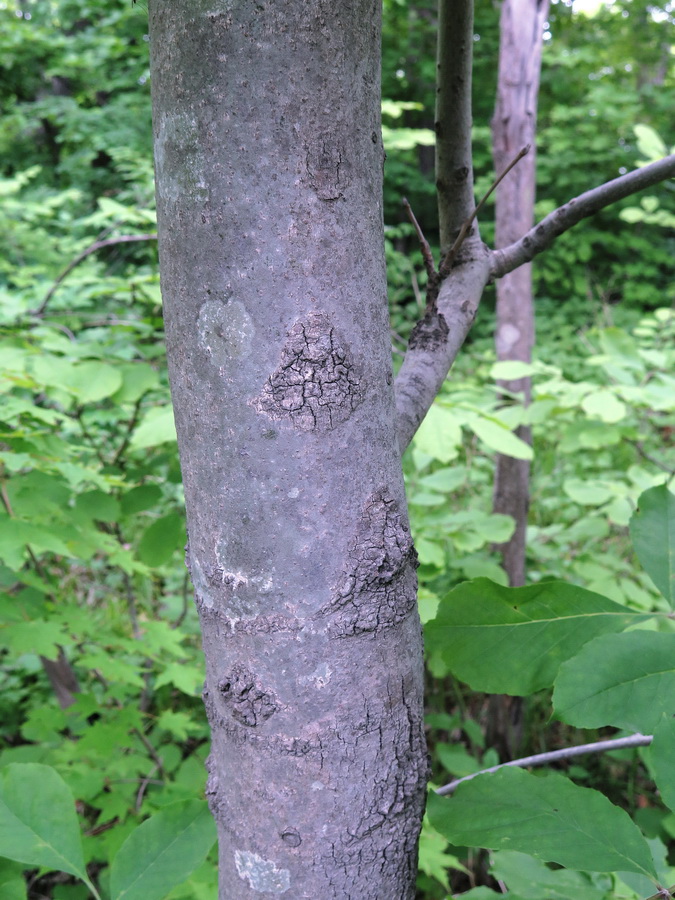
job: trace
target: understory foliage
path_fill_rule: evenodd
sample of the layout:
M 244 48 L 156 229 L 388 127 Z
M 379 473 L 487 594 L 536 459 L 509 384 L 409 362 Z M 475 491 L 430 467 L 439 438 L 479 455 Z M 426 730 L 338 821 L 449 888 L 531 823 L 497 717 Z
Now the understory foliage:
M 0 6 L 0 679 L 0 895 L 4 900 L 100 898 L 213 900 L 217 893 L 215 831 L 203 797 L 209 731 L 201 699 L 203 671 L 198 622 L 183 558 L 185 535 L 182 491 L 164 357 L 153 200 L 146 23 L 143 5 L 104 0 L 10 0 Z M 675 320 L 672 279 L 674 196 L 668 185 L 648 197 L 630 198 L 567 235 L 535 265 L 539 341 L 532 366 L 495 362 L 489 293 L 468 344 L 404 458 L 413 533 L 420 561 L 420 608 L 427 640 L 428 720 L 434 787 L 504 761 L 504 748 L 491 743 L 491 694 L 514 697 L 510 752 L 517 756 L 639 731 L 653 736 L 652 745 L 556 763 L 557 771 L 508 769 L 461 784 L 453 797 L 431 796 L 420 848 L 419 897 L 434 900 L 460 893 L 474 900 L 506 895 L 511 900 L 636 900 L 675 882 L 674 644 L 675 499 L 669 488 L 675 468 Z M 673 144 L 665 89 L 672 84 L 671 57 L 662 49 L 664 18 L 626 0 L 590 19 L 554 5 L 542 78 L 539 214 Z M 405 193 L 434 243 L 433 147 L 434 5 L 386 0 L 383 129 L 388 150 L 385 202 L 394 359 L 418 315 L 425 282 L 419 254 L 400 202 Z M 533 459 L 527 587 L 509 591 L 494 545 L 509 538 L 512 520 L 490 513 L 495 452 Z M 476 160 L 479 193 L 492 180 L 488 137 L 498 36 L 497 13 L 490 3 L 477 3 Z M 533 402 L 526 410 L 516 395 L 504 407 L 497 380 L 533 376 Z M 514 436 L 521 423 L 533 426 L 534 450 Z M 630 28 L 645 40 L 629 42 Z

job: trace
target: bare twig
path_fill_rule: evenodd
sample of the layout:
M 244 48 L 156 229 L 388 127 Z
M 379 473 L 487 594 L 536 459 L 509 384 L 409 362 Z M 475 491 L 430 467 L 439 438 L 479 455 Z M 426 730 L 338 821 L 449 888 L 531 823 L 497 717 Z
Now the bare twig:
M 472 214 L 465 220 L 455 241 L 443 260 L 442 260 L 439 271 L 441 279 L 445 278 L 451 269 L 462 245 L 468 234 L 474 220 L 490 196 L 501 182 L 521 159 L 527 155 L 530 149 L 530 145 L 528 144 L 522 148 L 516 156 L 495 180 L 475 208 Z
M 140 810 L 145 792 L 150 784 L 163 784 L 164 782 L 156 780 L 151 777 L 158 768 L 157 764 L 155 764 L 150 771 L 147 776 L 144 777 L 141 783 L 136 798 L 135 805 L 136 813 Z
M 132 728 L 131 731 L 142 743 L 155 765 L 149 774 L 152 775 L 156 768 L 162 776 L 166 777 L 166 772 L 164 768 L 164 764 L 162 759 L 159 755 L 150 741 L 140 729 L 136 728 Z
M 596 753 L 641 746 L 648 746 L 653 740 L 653 736 L 637 733 L 627 737 L 605 740 L 538 754 L 513 760 L 487 768 L 475 773 L 455 780 L 436 790 L 437 794 L 442 796 L 452 794 L 457 786 L 463 782 L 471 780 L 479 775 L 491 773 L 506 767 L 529 767 L 545 765 L 552 762 L 589 753 Z
M 48 304 L 58 288 L 74 268 L 90 255 L 105 247 L 123 243 L 127 243 L 153 240 L 157 239 L 157 233 L 149 233 L 147 234 L 121 236 L 98 241 L 92 244 L 84 250 L 68 264 L 55 280 L 39 307 L 35 310 L 30 311 L 29 315 L 42 316 Z
M 420 245 L 429 282 L 438 279 L 438 275 L 430 246 L 416 218 L 407 198 L 403 198 L 402 202 L 406 210 L 408 216 L 415 229 Z
M 675 885 L 673 885 L 669 888 L 659 888 L 656 894 L 651 895 L 647 900 L 671 900 L 671 898 L 675 897 Z
M 142 401 L 145 394 L 138 398 L 135 404 L 132 416 L 128 423 L 125 435 L 120 446 L 113 457 L 112 464 L 114 466 L 121 465 L 121 458 L 126 451 L 130 443 L 133 433 L 139 420 Z
M 491 278 L 500 277 L 528 262 L 552 244 L 556 237 L 568 230 L 584 218 L 590 216 L 609 205 L 648 187 L 675 176 L 675 153 L 664 158 L 583 193 L 557 209 L 547 216 L 518 241 L 503 249 L 493 251 L 491 255 Z
M 632 444 L 642 457 L 663 471 L 671 475 L 675 475 L 675 469 L 661 462 L 645 450 L 641 441 L 627 439 L 627 443 Z
M 181 611 L 177 619 L 171 626 L 174 629 L 181 626 L 187 615 L 189 603 L 189 574 L 187 569 L 184 574 L 182 589 L 182 606 Z

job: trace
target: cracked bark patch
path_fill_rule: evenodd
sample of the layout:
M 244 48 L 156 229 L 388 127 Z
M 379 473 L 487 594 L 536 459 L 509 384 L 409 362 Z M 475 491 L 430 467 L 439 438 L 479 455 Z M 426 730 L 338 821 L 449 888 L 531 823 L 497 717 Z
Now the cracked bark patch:
M 329 201 L 337 200 L 343 197 L 343 191 L 348 183 L 348 179 L 345 168 L 343 151 L 337 139 L 331 133 L 325 133 L 320 135 L 307 146 L 306 169 L 310 184 L 320 200 Z
M 447 342 L 449 330 L 445 317 L 440 313 L 427 311 L 424 316 L 415 326 L 409 339 L 409 348 L 433 351 L 442 348 Z
M 416 605 L 416 580 L 417 556 L 407 523 L 396 501 L 382 488 L 369 498 L 348 551 L 348 565 L 337 587 L 334 599 L 321 610 L 322 615 L 333 615 L 330 631 L 339 636 L 350 636 L 373 631 L 402 622 Z
M 251 401 L 254 408 L 273 419 L 287 423 L 303 431 L 328 432 L 347 420 L 363 399 L 360 373 L 349 352 L 342 343 L 326 314 L 314 313 L 291 328 L 277 369 L 268 379 L 258 397 Z
M 230 708 L 232 717 L 241 724 L 253 727 L 260 724 L 273 715 L 278 708 L 273 694 L 265 691 L 258 686 L 253 675 L 246 668 L 236 665 L 229 674 L 218 683 L 218 689 L 222 698 Z

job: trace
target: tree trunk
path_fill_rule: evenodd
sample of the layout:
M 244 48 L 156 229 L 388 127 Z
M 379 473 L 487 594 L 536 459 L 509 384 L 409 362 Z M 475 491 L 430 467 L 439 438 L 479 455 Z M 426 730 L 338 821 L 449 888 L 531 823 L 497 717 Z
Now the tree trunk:
M 535 131 L 544 21 L 548 12 L 548 0 L 504 0 L 501 11 L 498 95 L 492 127 L 495 168 L 498 173 L 504 170 L 523 146 L 530 144 L 531 150 L 498 186 L 496 197 L 496 249 L 515 243 L 533 224 L 536 177 Z M 497 281 L 496 351 L 498 359 L 530 362 L 534 338 L 534 316 L 531 273 L 531 264 L 525 264 Z M 494 512 L 510 515 L 515 519 L 516 527 L 512 538 L 500 547 L 504 566 L 512 586 L 519 586 L 525 583 L 525 547 L 529 493 L 529 462 L 498 454 L 496 467 L 493 506 Z M 501 383 L 505 390 L 521 394 L 526 405 L 530 399 L 530 378 Z M 529 427 L 520 427 L 515 433 L 528 443 L 532 441 Z
M 294 898 L 403 900 L 414 896 L 417 840 L 423 807 L 427 764 L 423 731 L 421 630 L 416 608 L 416 557 L 409 531 L 395 424 L 383 245 L 379 76 L 379 0 L 298 0 L 234 4 L 229 0 L 149 0 L 160 263 L 169 367 L 185 490 L 189 539 L 187 555 L 201 621 L 206 662 L 205 703 L 213 735 L 207 791 L 220 836 L 220 900 L 281 894 Z

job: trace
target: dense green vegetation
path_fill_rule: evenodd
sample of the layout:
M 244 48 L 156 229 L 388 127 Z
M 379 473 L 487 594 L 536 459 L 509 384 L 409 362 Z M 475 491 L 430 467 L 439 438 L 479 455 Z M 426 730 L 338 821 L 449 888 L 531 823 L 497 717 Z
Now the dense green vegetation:
M 0 895 L 3 899 L 115 897 L 143 871 L 147 881 L 124 897 L 214 900 L 216 889 L 213 831 L 203 800 L 209 734 L 200 696 L 203 677 L 198 623 L 182 558 L 185 537 L 180 477 L 165 367 L 154 227 L 146 11 L 127 0 L 10 0 L 0 5 L 0 669 L 0 853 Z M 499 408 L 495 379 L 515 374 L 494 364 L 489 294 L 464 353 L 404 460 L 420 571 L 420 609 L 427 628 L 430 745 L 436 786 L 499 761 L 499 752 L 522 755 L 637 729 L 655 733 L 655 746 L 557 764 L 580 785 L 596 788 L 629 812 L 649 842 L 630 832 L 621 865 L 569 855 L 563 859 L 515 834 L 509 849 L 489 832 L 498 798 L 524 795 L 526 773 L 510 771 L 481 798 L 480 779 L 457 795 L 475 821 L 471 837 L 436 800 L 421 844 L 420 898 L 435 900 L 453 890 L 481 900 L 508 889 L 510 898 L 643 898 L 652 893 L 650 849 L 661 883 L 675 883 L 675 788 L 670 757 L 673 709 L 619 697 L 622 716 L 606 708 L 570 713 L 575 670 L 589 678 L 601 659 L 621 656 L 625 638 L 641 661 L 672 657 L 671 595 L 659 572 L 675 517 L 665 490 L 641 502 L 657 561 L 644 548 L 644 524 L 633 518 L 634 557 L 628 528 L 640 494 L 667 482 L 675 471 L 675 324 L 673 279 L 675 194 L 666 184 L 652 196 L 630 198 L 564 236 L 534 267 L 538 335 L 532 406 Z M 541 87 L 538 214 L 662 151 L 673 142 L 671 13 L 639 0 L 619 0 L 590 18 L 561 3 L 552 8 Z M 433 3 L 385 0 L 384 119 L 387 148 L 385 211 L 394 350 L 399 353 L 418 313 L 425 272 L 400 200 L 407 195 L 432 244 L 435 225 L 432 142 L 435 16 Z M 515 635 L 498 648 L 483 644 L 462 663 L 450 650 L 457 609 L 476 609 L 476 591 L 508 606 L 493 544 L 508 536 L 511 520 L 491 514 L 493 452 L 529 453 L 511 431 L 526 421 L 535 431 L 528 557 L 531 585 L 567 580 L 575 592 L 572 602 L 615 611 L 616 627 L 584 626 L 584 640 L 604 641 L 597 653 L 570 642 L 551 671 L 535 673 Z M 479 0 L 476 15 L 475 156 L 479 194 L 493 179 L 489 141 L 498 41 L 498 10 Z M 629 824 L 571 794 L 571 783 L 537 778 L 581 828 L 587 813 L 617 837 Z M 491 724 L 489 693 L 526 696 L 511 730 Z M 165 884 L 147 859 L 174 838 L 176 869 Z M 16 817 L 44 827 L 40 851 L 16 826 Z M 481 832 L 480 803 L 492 811 Z M 491 237 L 489 207 L 481 231 Z

